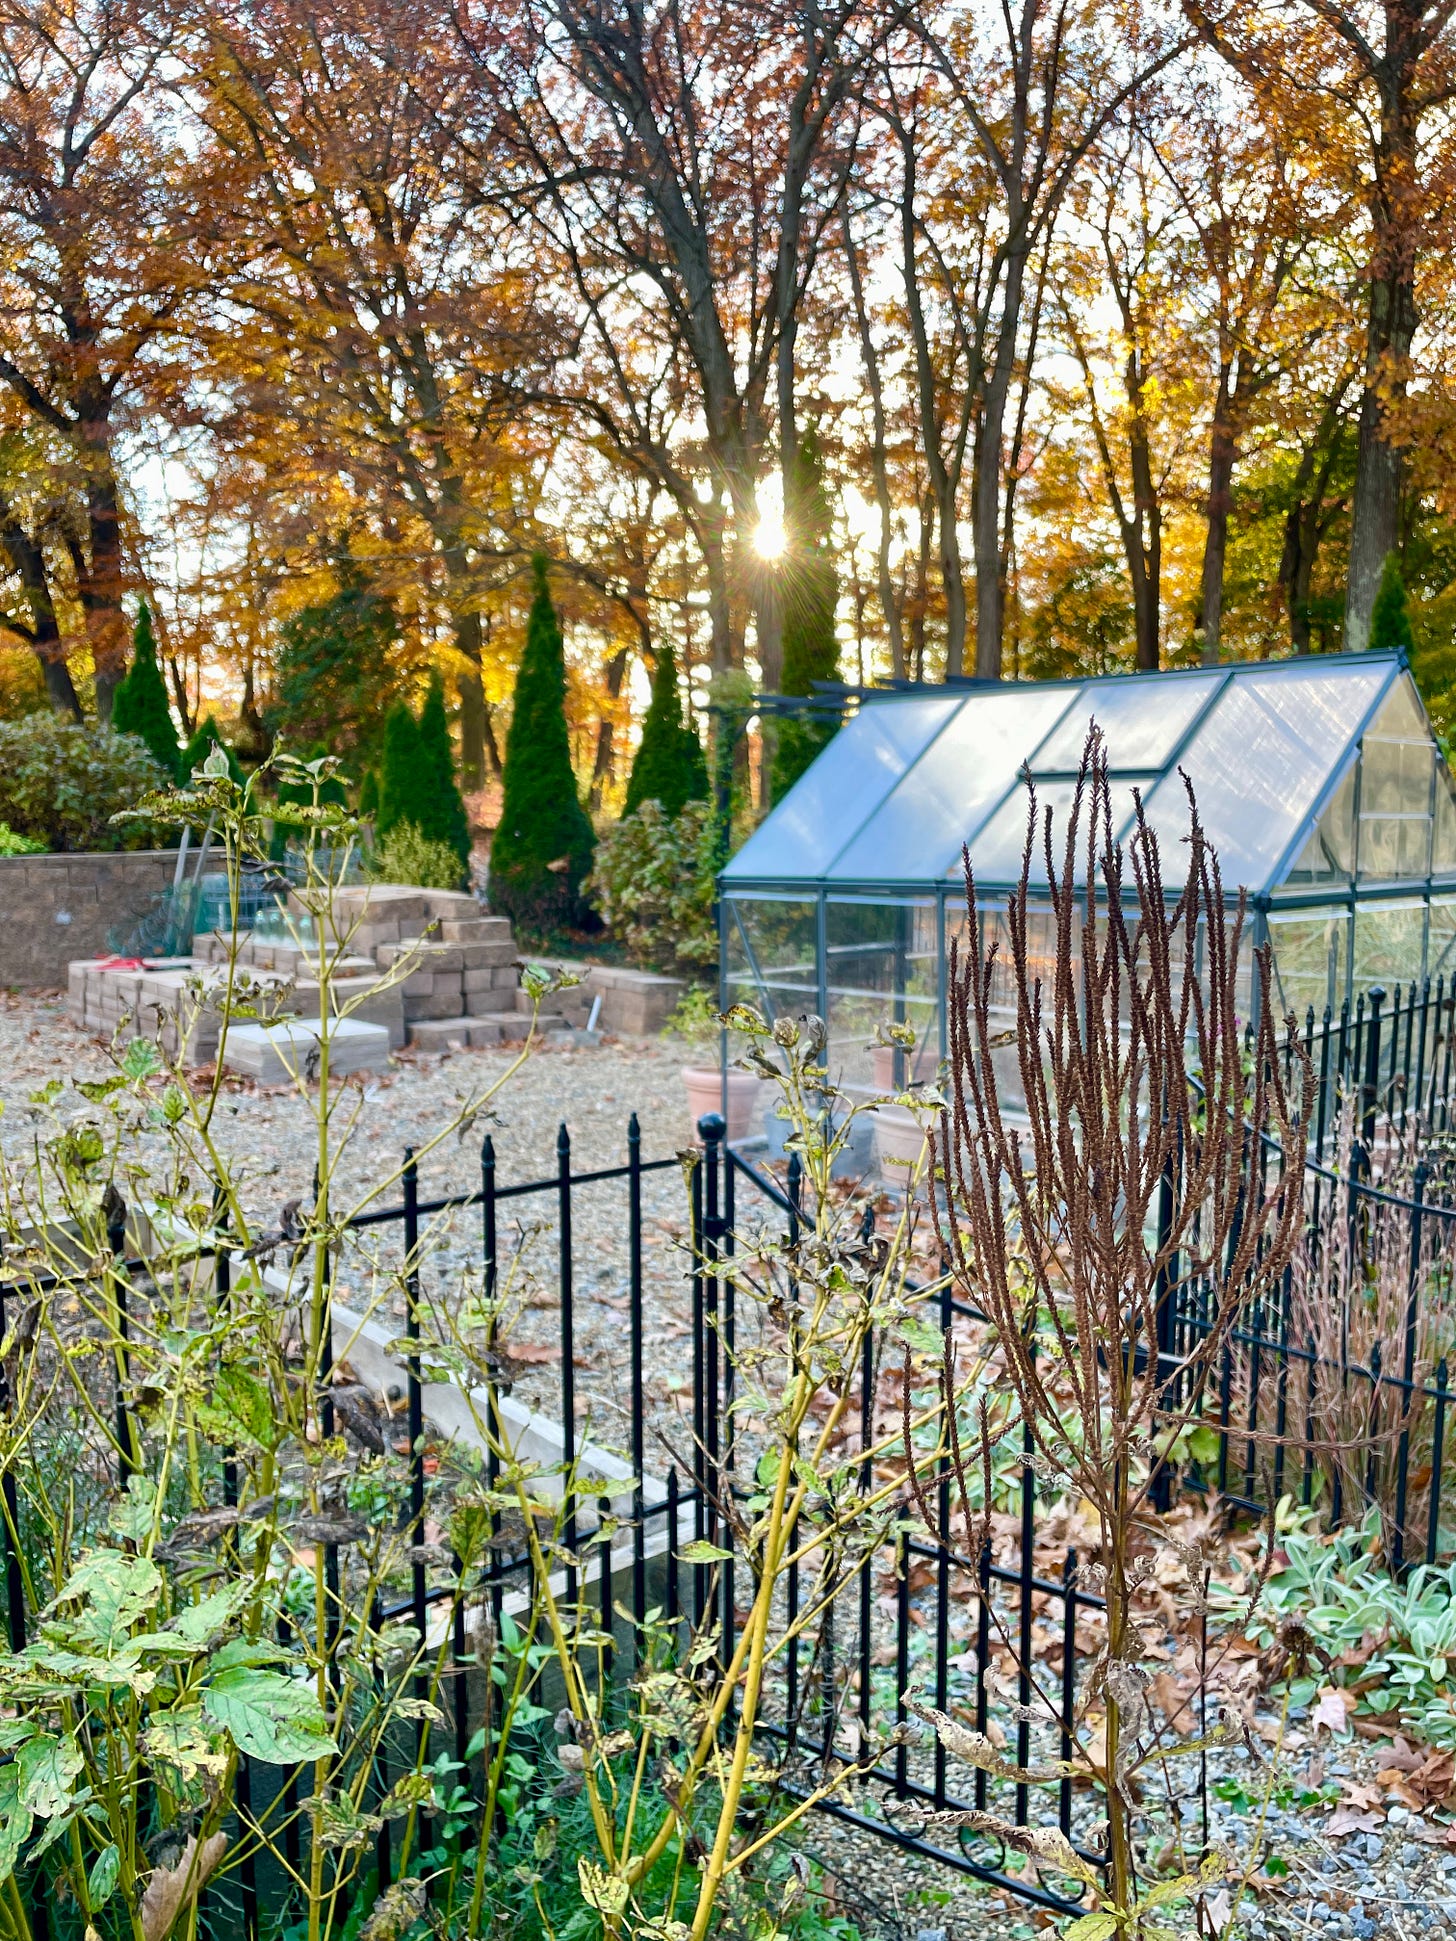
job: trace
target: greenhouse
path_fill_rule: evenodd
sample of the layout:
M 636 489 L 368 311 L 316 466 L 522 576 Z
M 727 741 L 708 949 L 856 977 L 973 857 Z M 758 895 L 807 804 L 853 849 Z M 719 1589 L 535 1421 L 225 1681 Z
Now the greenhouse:
M 1368 988 L 1452 974 L 1456 962 L 1456 792 L 1402 655 L 1366 653 L 1030 684 L 968 682 L 859 692 L 857 710 L 720 875 L 723 993 L 771 1013 L 816 1011 L 827 1020 L 833 1069 L 845 1080 L 887 1084 L 900 1058 L 871 1046 L 877 1020 L 893 1016 L 916 1026 L 915 1077 L 930 1076 L 944 1047 L 944 972 L 951 937 L 967 927 L 961 848 L 970 847 L 980 925 L 994 925 L 1020 872 L 1027 825 L 1027 775 L 1062 829 L 1090 722 L 1105 732 L 1115 799 L 1125 804 L 1124 837 L 1137 787 L 1161 846 L 1165 882 L 1176 893 L 1189 811 L 1180 769 L 1190 778 L 1228 890 L 1247 890 L 1253 941 L 1270 943 L 1278 1010 L 1317 1014 Z

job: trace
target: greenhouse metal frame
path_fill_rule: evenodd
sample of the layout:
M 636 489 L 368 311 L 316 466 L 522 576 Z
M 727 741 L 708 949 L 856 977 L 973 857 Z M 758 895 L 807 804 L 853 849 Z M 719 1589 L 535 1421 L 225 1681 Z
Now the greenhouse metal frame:
M 1121 839 L 1131 827 L 1135 786 L 1159 841 L 1166 889 L 1177 896 L 1188 821 L 1186 773 L 1229 892 L 1247 891 L 1253 944 L 1270 944 L 1278 1012 L 1334 1011 L 1369 987 L 1448 977 L 1456 966 L 1456 790 L 1402 654 L 1369 652 L 1039 683 L 960 682 L 857 691 L 858 709 L 719 875 L 722 994 L 770 1013 L 815 1011 L 828 1022 L 830 1066 L 840 1080 L 881 1085 L 931 1077 L 945 1047 L 945 979 L 951 938 L 967 929 L 962 845 L 975 869 L 977 923 L 995 925 L 1020 874 L 1027 824 L 1027 777 L 1061 831 L 1092 720 L 1104 730 Z M 910 1061 L 873 1041 L 881 1017 L 914 1024 L 918 1047 Z M 1031 885 L 1046 879 L 1039 855 Z

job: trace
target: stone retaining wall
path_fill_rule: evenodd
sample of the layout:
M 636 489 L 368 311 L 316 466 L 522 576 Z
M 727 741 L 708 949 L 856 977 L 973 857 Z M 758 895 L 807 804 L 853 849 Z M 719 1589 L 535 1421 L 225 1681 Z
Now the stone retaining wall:
M 115 853 L 80 852 L 0 858 L 0 987 L 61 989 L 67 985 L 67 966 L 74 959 L 103 957 L 111 951 L 113 934 L 123 938 L 153 907 L 158 896 L 171 888 L 176 868 L 176 852 L 155 850 Z

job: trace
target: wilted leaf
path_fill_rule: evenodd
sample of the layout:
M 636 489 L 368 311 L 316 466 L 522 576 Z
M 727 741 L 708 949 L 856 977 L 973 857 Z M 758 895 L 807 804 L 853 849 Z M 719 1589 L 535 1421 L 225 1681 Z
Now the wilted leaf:
M 138 1908 L 145 1941 L 166 1941 L 183 1910 L 195 1897 L 220 1862 L 227 1846 L 226 1836 L 219 1831 L 210 1836 L 199 1851 L 195 1836 L 189 1835 L 183 1852 L 174 1867 L 154 1869 Z
M 1118 1924 L 1115 1915 L 1105 1912 L 1093 1912 L 1079 1918 L 1064 1930 L 1062 1941 L 1105 1941 L 1116 1932 Z
M 629 1894 L 628 1881 L 608 1872 L 582 1854 L 578 1859 L 578 1875 L 581 1894 L 587 1905 L 609 1918 L 619 1917 L 625 1910 Z
M 169 1766 L 187 1784 L 203 1772 L 221 1777 L 228 1764 L 227 1756 L 214 1747 L 198 1709 L 155 1715 L 142 1735 L 142 1744 L 150 1759 L 156 1764 Z
M 74 1739 L 42 1732 L 28 1740 L 15 1755 L 21 1802 L 28 1811 L 40 1818 L 49 1818 L 64 1811 L 71 1798 L 74 1780 L 81 1770 L 83 1761 L 81 1749 Z
M 157 1601 L 162 1587 L 161 1573 L 149 1558 L 128 1556 L 114 1549 L 88 1552 L 53 1603 L 57 1606 L 80 1601 L 83 1610 L 74 1621 L 76 1631 L 95 1645 L 101 1655 L 113 1655 L 124 1646 L 133 1627 Z
M 1322 1726 L 1341 1736 L 1348 1732 L 1348 1717 L 1355 1709 L 1358 1701 L 1355 1695 L 1338 1688 L 1330 1687 L 1322 1691 L 1311 1715 L 1311 1725 L 1316 1731 Z

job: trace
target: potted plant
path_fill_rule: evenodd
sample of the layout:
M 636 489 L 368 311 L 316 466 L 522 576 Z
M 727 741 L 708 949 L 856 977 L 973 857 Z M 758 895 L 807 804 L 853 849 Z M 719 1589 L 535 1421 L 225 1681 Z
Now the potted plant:
M 758 1130 L 756 1120 L 762 1095 L 762 1082 L 755 1074 L 730 1067 L 725 1076 L 717 1057 L 720 1040 L 719 1014 L 711 994 L 699 985 L 688 989 L 669 1018 L 665 1030 L 683 1039 L 693 1058 L 681 1071 L 687 1095 L 691 1139 L 699 1142 L 698 1123 L 708 1113 L 722 1113 L 726 1120 L 728 1143 L 739 1144 Z

